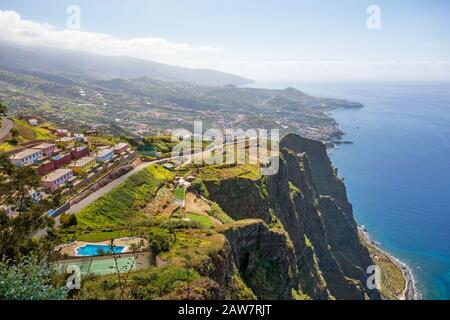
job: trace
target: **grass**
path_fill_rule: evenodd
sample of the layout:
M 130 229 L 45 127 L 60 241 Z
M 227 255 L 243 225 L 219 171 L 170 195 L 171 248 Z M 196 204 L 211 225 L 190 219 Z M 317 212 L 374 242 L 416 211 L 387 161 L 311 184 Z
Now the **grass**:
M 174 194 L 174 196 L 177 200 L 184 201 L 185 197 L 185 189 L 181 187 L 177 187 L 174 191 L 173 196 Z
M 111 145 L 115 144 L 119 142 L 119 139 L 116 138 L 111 136 L 88 136 L 88 140 L 90 144 L 107 145 Z
M 55 139 L 55 136 L 51 134 L 49 130 L 39 127 L 29 125 L 26 121 L 15 118 L 13 120 L 15 124 L 15 127 L 20 135 L 16 138 L 19 143 L 21 143 L 38 140 L 48 140 Z M 14 145 L 8 142 L 9 141 L 5 141 L 0 144 L 0 151 L 5 152 L 11 151 L 20 146 Z
M 402 293 L 404 289 L 406 284 L 403 275 L 402 271 L 399 266 L 394 263 L 389 256 L 367 241 L 365 238 L 361 237 L 361 241 L 368 249 L 375 263 L 381 270 L 382 275 L 381 278 L 381 287 L 380 289 L 382 296 L 390 300 L 398 300 L 398 294 Z
M 159 298 L 171 292 L 181 285 L 193 280 L 201 278 L 198 272 L 191 268 L 188 269 L 181 266 L 173 265 L 162 267 L 154 267 L 144 270 L 139 270 L 131 273 L 130 278 L 126 283 L 124 299 L 154 299 Z M 77 299 L 109 299 L 119 299 L 119 289 L 117 281 L 117 276 L 113 275 L 92 277 L 83 280 L 82 290 L 74 297 Z
M 92 242 L 102 242 L 108 240 L 124 237 L 129 236 L 130 232 L 127 230 L 117 230 L 115 231 L 109 231 L 93 232 L 85 234 L 81 234 L 76 236 L 76 239 L 81 241 Z
M 177 140 L 173 141 L 171 136 L 146 136 L 148 137 L 144 137 L 143 142 L 145 146 L 150 146 L 155 148 L 155 150 L 164 154 L 171 152 L 174 146 L 181 142 Z
M 234 178 L 239 178 L 253 180 L 257 180 L 261 178 L 260 170 L 258 165 L 248 164 L 222 164 L 220 165 L 205 165 L 197 168 L 193 165 L 187 166 L 181 170 L 179 170 L 179 175 L 186 175 L 195 174 L 199 179 L 207 181 L 219 181 Z
M 34 126 L 29 125 L 26 121 L 14 118 L 13 121 L 14 120 L 16 128 L 18 131 L 20 136 L 18 140 L 21 142 L 24 142 L 36 140 L 44 140 L 53 139 L 56 137 L 55 136 L 51 134 L 49 130 L 42 128 Z
M 7 142 L 5 142 L 0 144 L 0 151 L 3 152 L 7 152 L 12 150 L 17 147 Z
M 172 173 L 157 165 L 153 165 L 148 167 L 137 173 L 131 176 L 123 183 L 82 210 L 77 214 L 78 224 L 82 226 L 88 226 L 96 228 L 123 226 L 136 221 L 142 220 L 145 216 L 141 213 L 141 209 L 152 199 L 160 186 L 167 181 L 171 180 L 174 177 Z
M 207 228 L 211 228 L 213 225 L 209 217 L 208 216 L 198 215 L 199 214 L 188 213 L 187 215 L 186 213 L 186 217 L 193 221 L 200 223 L 203 227 Z

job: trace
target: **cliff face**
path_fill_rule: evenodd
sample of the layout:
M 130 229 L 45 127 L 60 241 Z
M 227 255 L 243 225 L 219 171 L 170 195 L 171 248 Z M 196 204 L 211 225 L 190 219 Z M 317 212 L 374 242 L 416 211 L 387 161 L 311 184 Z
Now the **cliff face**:
M 280 167 L 277 174 L 256 180 L 251 180 L 237 177 L 213 182 L 205 182 L 212 200 L 216 201 L 237 223 L 224 227 L 221 231 L 227 240 L 226 247 L 210 268 L 209 275 L 230 292 L 230 279 L 235 276 L 257 299 L 290 299 L 294 291 L 314 299 L 380 299 L 379 292 L 366 287 L 367 276 L 366 272 L 368 265 L 374 265 L 367 250 L 359 241 L 356 224 L 353 218 L 352 207 L 347 198 L 345 186 L 337 177 L 322 143 L 310 140 L 292 134 L 283 138 L 280 144 Z M 224 294 L 229 297 L 237 297 L 230 294 Z M 253 219 L 240 221 L 249 218 Z

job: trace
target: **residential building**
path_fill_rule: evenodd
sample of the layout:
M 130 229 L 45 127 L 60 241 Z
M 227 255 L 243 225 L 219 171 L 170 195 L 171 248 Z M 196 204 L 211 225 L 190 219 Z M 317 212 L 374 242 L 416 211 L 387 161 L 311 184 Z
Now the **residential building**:
M 52 159 L 53 164 L 55 169 L 58 169 L 62 167 L 66 166 L 71 162 L 72 158 L 70 153 L 64 153 L 66 154 L 61 154 L 54 157 Z
M 63 137 L 61 138 L 56 140 L 57 145 L 64 148 L 71 148 L 75 146 L 75 139 L 72 137 Z
M 112 148 L 105 148 L 107 149 L 103 149 L 97 152 L 96 157 L 96 161 L 99 162 L 104 162 L 108 161 L 112 159 L 114 155 L 114 149 Z
M 99 134 L 100 133 L 96 130 L 87 130 L 86 133 L 88 136 L 98 136 Z
M 41 150 L 31 149 L 26 149 L 22 151 L 17 153 L 10 157 L 11 162 L 15 165 L 20 167 L 30 165 L 35 163 L 41 158 L 42 158 L 43 154 Z
M 33 147 L 31 148 L 34 149 L 41 150 L 44 156 L 48 157 L 52 156 L 55 151 L 56 151 L 57 147 L 55 144 L 49 143 L 43 143 Z
M 55 133 L 56 135 L 57 136 L 62 137 L 66 137 L 68 134 L 68 130 L 66 129 L 57 129 Z
M 58 169 L 53 172 L 47 175 L 42 178 L 42 181 L 44 188 L 51 190 L 55 190 L 58 186 L 64 185 L 69 179 L 73 177 L 73 170 L 71 169 Z
M 128 149 L 128 144 L 126 143 L 120 143 L 114 146 L 114 153 L 117 154 L 122 154 L 122 153 L 127 151 Z
M 83 135 L 85 134 L 74 133 L 76 134 L 73 134 L 74 139 L 78 142 L 87 142 L 87 138 Z
M 92 157 L 84 157 L 80 159 L 71 163 L 68 167 L 72 169 L 73 170 L 75 175 L 81 175 L 88 172 L 96 163 L 96 159 Z
M 37 119 L 29 119 L 28 121 L 31 126 L 37 126 L 38 124 L 38 123 Z
M 86 146 L 80 146 L 82 147 L 78 147 L 71 151 L 72 159 L 72 160 L 76 160 L 80 159 L 89 155 L 89 148 Z
M 48 174 L 54 170 L 55 169 L 54 162 L 50 160 L 47 160 L 42 163 L 41 163 L 37 169 L 38 173 L 40 176 L 44 176 Z

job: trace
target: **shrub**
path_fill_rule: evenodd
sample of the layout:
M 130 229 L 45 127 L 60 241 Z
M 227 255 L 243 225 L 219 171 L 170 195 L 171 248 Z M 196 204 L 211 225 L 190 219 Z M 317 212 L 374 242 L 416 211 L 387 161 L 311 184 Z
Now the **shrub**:
M 208 196 L 209 198 L 209 193 L 203 181 L 202 180 L 197 178 L 197 179 L 194 180 L 191 185 L 191 188 L 199 194 L 207 198 Z
M 4 260 L 0 260 L 0 299 L 5 300 L 61 300 L 67 297 L 68 291 L 66 287 L 56 285 L 57 281 L 56 273 L 46 260 L 38 260 L 32 257 L 24 257 L 16 265 L 9 265 L 8 261 Z

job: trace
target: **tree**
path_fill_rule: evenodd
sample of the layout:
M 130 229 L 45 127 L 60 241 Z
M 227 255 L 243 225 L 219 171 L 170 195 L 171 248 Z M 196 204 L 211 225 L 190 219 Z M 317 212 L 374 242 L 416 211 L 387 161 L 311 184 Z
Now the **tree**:
M 47 211 L 50 209 L 49 200 L 42 200 L 38 202 L 33 197 L 33 192 L 39 189 L 41 183 L 40 178 L 32 168 L 24 167 L 17 167 L 12 164 L 6 154 L 0 152 L 0 206 L 11 206 L 17 215 L 13 217 L 8 216 L 4 210 L 0 210 L 0 258 L 7 258 L 9 262 L 14 262 L 21 254 L 25 254 L 36 249 L 31 237 L 36 231 L 52 225 L 51 221 L 47 216 Z
M 199 194 L 205 197 L 209 197 L 209 193 L 204 183 L 201 179 L 197 178 L 192 182 L 191 187 L 191 188 Z
M 7 110 L 6 104 L 5 106 L 4 104 L 0 102 L 0 114 L 6 116 Z
M 20 134 L 18 130 L 16 129 L 18 128 L 12 128 L 10 132 L 12 137 L 13 138 L 17 138 Z
M 58 278 L 54 269 L 49 263 L 47 259 L 39 259 L 33 256 L 27 256 L 18 260 L 15 265 L 4 259 L 0 260 L 0 300 L 61 300 L 67 298 L 68 290 L 63 284 L 57 284 Z

